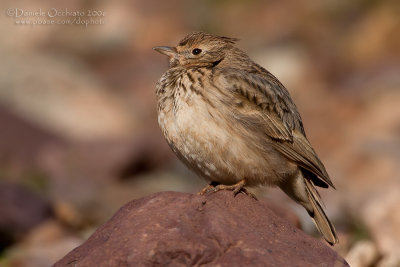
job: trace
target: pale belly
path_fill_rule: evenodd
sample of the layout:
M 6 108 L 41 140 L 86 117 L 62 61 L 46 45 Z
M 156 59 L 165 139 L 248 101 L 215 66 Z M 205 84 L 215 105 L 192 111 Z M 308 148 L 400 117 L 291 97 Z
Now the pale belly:
M 191 169 L 207 180 L 218 182 L 224 184 L 234 184 L 245 178 L 248 186 L 267 185 L 275 186 L 288 176 L 297 171 L 297 166 L 289 162 L 279 153 L 272 148 L 262 151 L 254 144 L 239 133 L 240 129 L 235 128 L 235 125 L 228 125 L 229 122 L 220 114 L 207 109 L 211 108 L 204 102 L 199 100 L 190 106 L 181 102 L 180 108 L 174 114 L 172 111 L 167 113 L 159 112 L 159 123 L 170 146 L 181 160 Z

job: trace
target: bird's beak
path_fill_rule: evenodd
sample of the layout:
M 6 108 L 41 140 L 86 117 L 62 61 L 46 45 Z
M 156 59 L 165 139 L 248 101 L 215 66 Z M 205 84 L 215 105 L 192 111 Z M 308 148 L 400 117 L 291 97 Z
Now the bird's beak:
M 175 55 L 176 55 L 177 52 L 176 49 L 177 48 L 165 46 L 156 46 L 158 47 L 153 47 L 153 51 L 154 50 L 169 57 L 171 57 Z

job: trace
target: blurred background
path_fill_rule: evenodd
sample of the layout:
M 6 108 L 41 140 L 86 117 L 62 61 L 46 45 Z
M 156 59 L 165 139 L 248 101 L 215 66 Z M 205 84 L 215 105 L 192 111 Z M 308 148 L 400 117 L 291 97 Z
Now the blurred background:
M 398 1 L 358 0 L 318 1 L 314 0 L 252 1 L 186 1 L 182 0 L 164 1 L 147 0 L 113 1 L 76 0 L 68 1 L 20 1 L 2 0 L 0 8 L 0 266 L 49 266 L 81 243 L 124 204 L 131 200 L 157 192 L 169 190 L 194 193 L 200 190 L 205 184 L 181 164 L 169 149 L 157 124 L 155 84 L 167 68 L 167 59 L 150 48 L 159 45 L 174 45 L 189 32 L 201 30 L 216 34 L 240 38 L 238 46 L 249 54 L 252 59 L 272 72 L 289 90 L 302 116 L 308 138 L 324 163 L 338 190 L 320 190 L 328 213 L 339 233 L 340 244 L 333 247 L 354 266 L 400 266 L 400 5 Z M 254 189 L 260 199 L 270 199 L 297 213 L 306 232 L 318 235 L 306 213 L 277 189 Z M 64 21 L 77 18 L 72 11 L 80 11 L 80 21 L 90 21 L 89 25 L 37 25 L 45 20 Z M 38 14 L 21 14 L 21 10 Z

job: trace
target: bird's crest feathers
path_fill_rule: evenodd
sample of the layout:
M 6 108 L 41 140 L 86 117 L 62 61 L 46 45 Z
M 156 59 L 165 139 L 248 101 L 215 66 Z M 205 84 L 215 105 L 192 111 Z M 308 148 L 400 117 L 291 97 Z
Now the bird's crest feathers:
M 204 32 L 192 32 L 186 36 L 179 42 L 178 46 L 192 46 L 193 44 L 197 44 L 203 42 L 203 41 L 223 43 L 226 44 L 233 44 L 240 40 L 236 38 L 227 37 L 209 34 Z

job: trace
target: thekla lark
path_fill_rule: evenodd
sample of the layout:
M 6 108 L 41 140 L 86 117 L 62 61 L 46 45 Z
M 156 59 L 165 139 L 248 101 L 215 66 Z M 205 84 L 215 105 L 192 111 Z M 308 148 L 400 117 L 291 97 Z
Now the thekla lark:
M 237 39 L 212 35 L 202 32 L 196 32 L 188 35 L 175 47 L 160 46 L 153 49 L 169 57 L 169 69 L 160 79 L 156 87 L 158 106 L 158 121 L 167 142 L 176 154 L 188 167 L 211 183 L 202 192 L 229 189 L 236 193 L 243 190 L 245 186 L 278 186 L 294 200 L 305 208 L 314 221 L 317 227 L 328 243 L 333 244 L 338 242 L 335 230 L 322 208 L 320 199 L 315 187 L 334 187 L 322 163 L 306 137 L 300 115 L 288 92 L 281 82 L 268 71 L 251 60 L 245 53 L 235 46 Z

